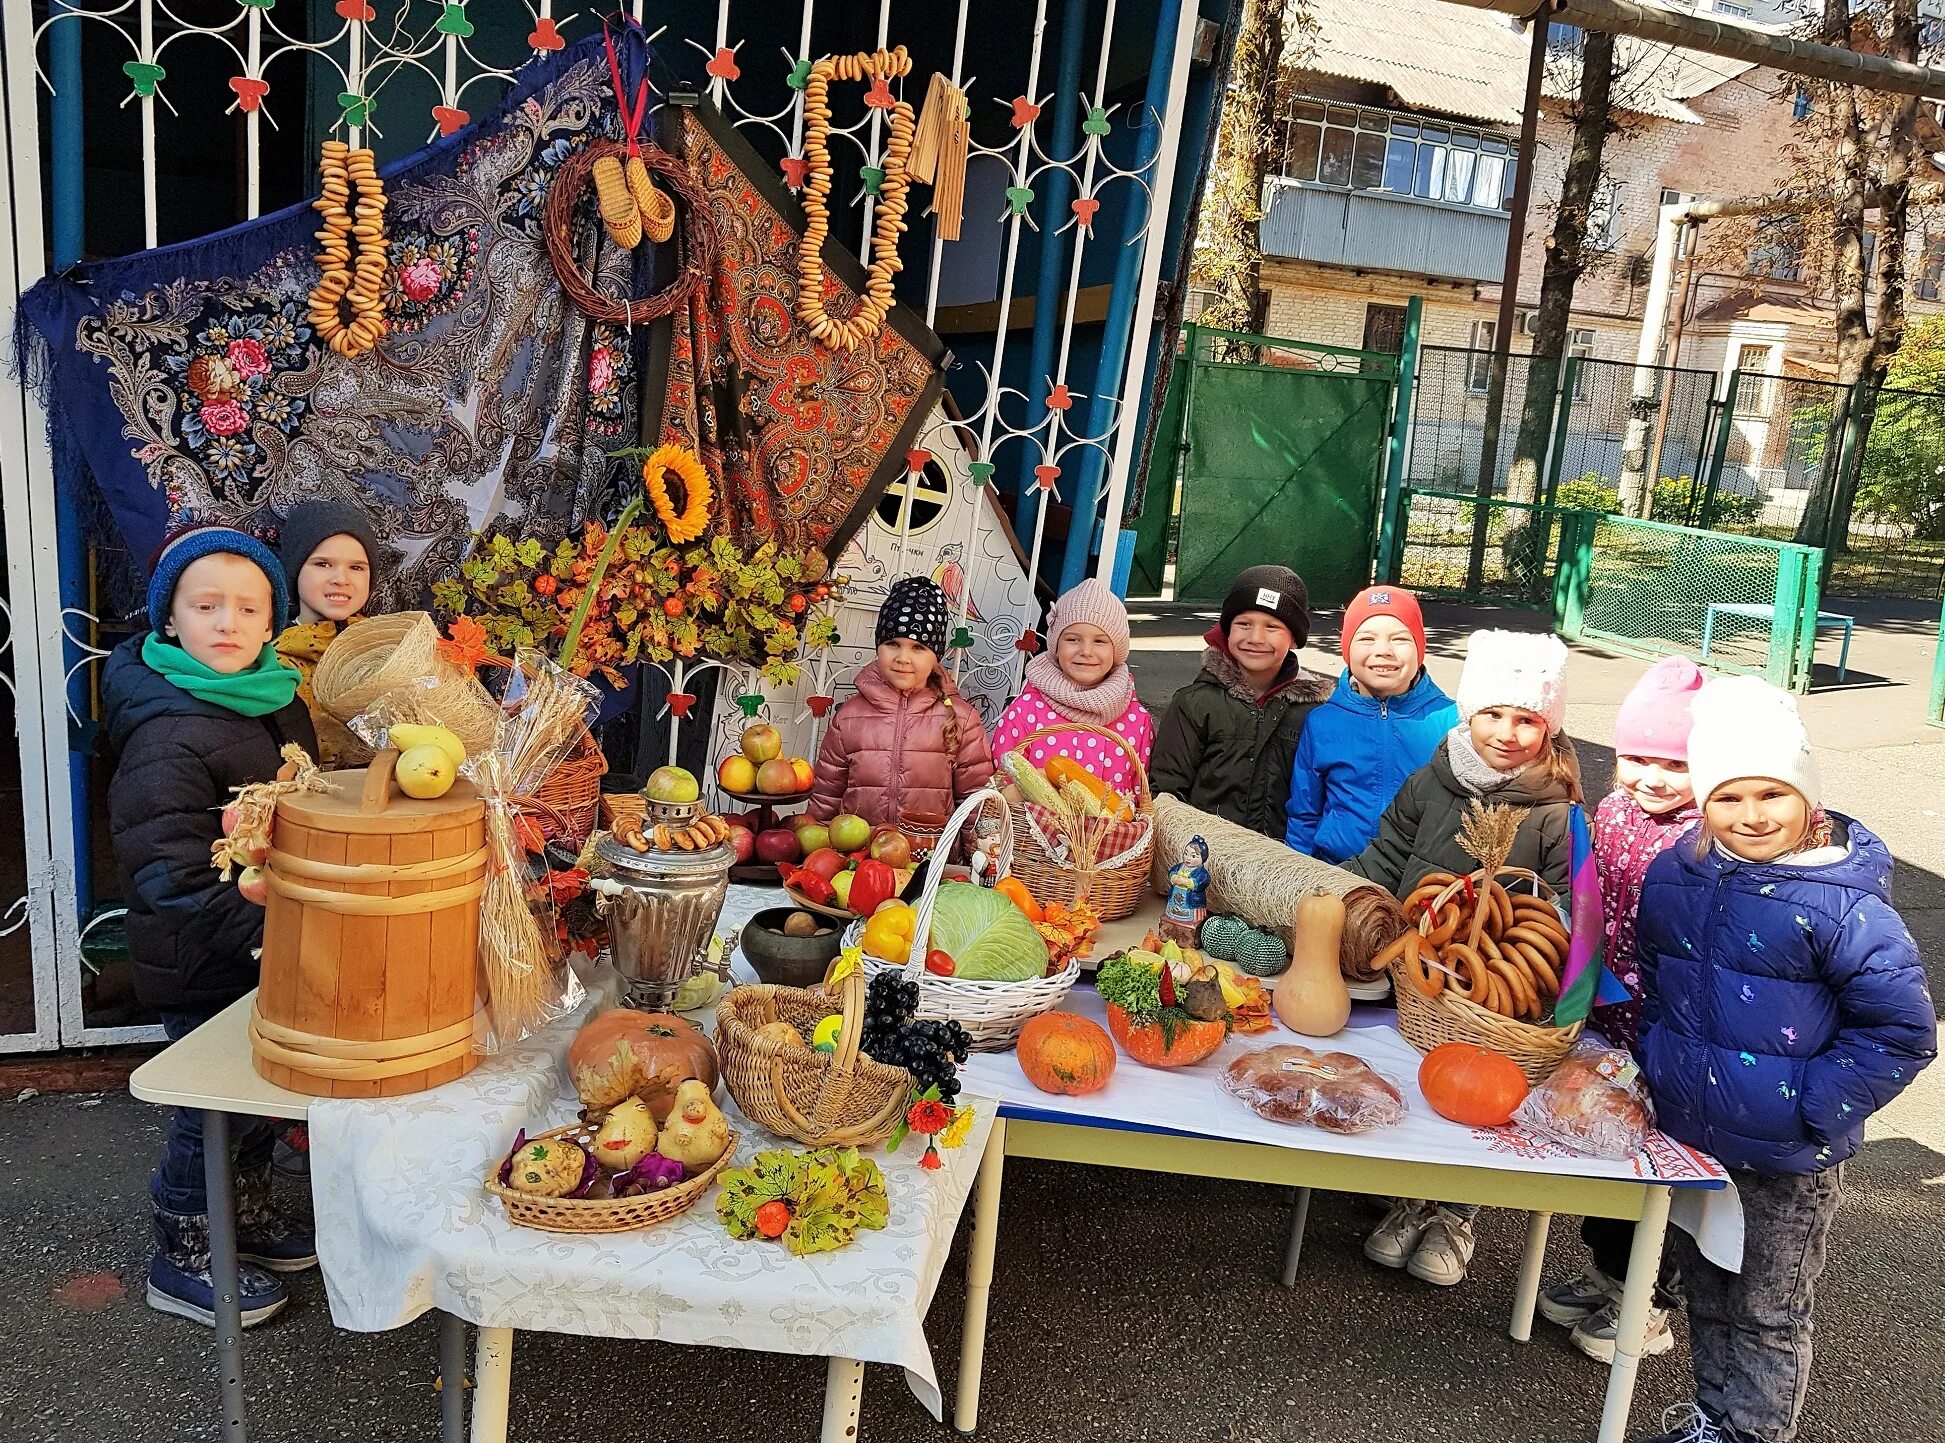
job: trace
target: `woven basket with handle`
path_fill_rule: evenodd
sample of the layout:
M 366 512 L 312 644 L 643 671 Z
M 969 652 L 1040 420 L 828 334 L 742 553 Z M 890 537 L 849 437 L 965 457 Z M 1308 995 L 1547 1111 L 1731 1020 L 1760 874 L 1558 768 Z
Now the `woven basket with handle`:
M 500 1199 L 511 1223 L 556 1233 L 600 1234 L 630 1231 L 668 1221 L 688 1211 L 699 1201 L 734 1156 L 740 1137 L 732 1130 L 725 1152 L 707 1169 L 663 1190 L 625 1198 L 552 1198 L 523 1193 L 499 1183 L 496 1169 L 483 1181 L 486 1191 Z M 589 1147 L 593 1129 L 585 1125 L 570 1125 L 527 1139 L 534 1142 L 568 1139 Z
M 990 807 L 998 807 L 1001 816 L 1000 851 L 997 879 L 1007 876 L 1014 856 L 1014 834 L 1008 826 L 1009 805 L 998 791 L 987 787 L 967 798 L 951 816 L 944 831 L 945 844 L 933 851 L 916 911 L 914 939 L 907 962 L 899 964 L 865 954 L 865 971 L 871 975 L 894 969 L 919 987 L 917 1018 L 956 1021 L 970 1034 L 975 1051 L 998 1051 L 1011 1047 L 1028 1020 L 1061 1004 L 1080 974 L 1078 960 L 1049 976 L 1006 982 L 984 981 L 939 976 L 924 968 L 934 906 L 953 841 L 971 818 Z M 861 946 L 866 922 L 858 919 L 845 931 L 845 946 Z
M 903 1116 L 913 1080 L 908 1072 L 878 1062 L 860 1051 L 864 1023 L 866 982 L 862 971 L 852 970 L 835 995 L 821 987 L 804 989 L 758 984 L 735 987 L 717 1005 L 715 1040 L 726 1085 L 742 1113 L 771 1133 L 814 1146 L 867 1146 L 887 1139 Z M 756 1035 L 767 1023 L 786 1021 L 805 1038 L 836 1008 L 843 1018 L 836 1050 L 828 1055 L 803 1043 Z
M 1012 750 L 1024 752 L 1032 743 L 1051 735 L 1080 731 L 1100 737 L 1122 750 L 1136 779 L 1135 823 L 1131 829 L 1108 829 L 1107 846 L 1115 849 L 1088 868 L 1079 868 L 1062 854 L 1066 847 L 1043 809 L 1025 805 L 1013 814 L 1014 854 L 1013 871 L 1040 902 L 1070 906 L 1085 899 L 1105 923 L 1131 916 L 1147 894 L 1154 847 L 1152 799 L 1146 768 L 1134 748 L 1116 732 L 1079 723 L 1064 723 L 1027 734 Z
M 1391 967 L 1401 1033 L 1421 1054 L 1452 1041 L 1468 1042 L 1510 1057 L 1535 1087 L 1550 1075 L 1580 1036 L 1585 1024 L 1579 1021 L 1563 1028 L 1535 1024 L 1508 1017 L 1446 991 L 1428 998 L 1411 979 L 1401 961 Z M 1484 882 L 1483 871 L 1449 884 L 1422 913 L 1417 926 L 1422 935 L 1430 935 L 1437 913 L 1468 884 Z M 1512 886 L 1526 887 L 1532 895 L 1552 900 L 1553 892 L 1533 871 L 1506 867 L 1496 874 L 1496 879 L 1513 878 Z
M 347 723 L 388 694 L 398 693 L 407 698 L 412 719 L 443 725 L 458 736 L 470 755 L 491 745 L 499 718 L 498 708 L 470 672 L 438 654 L 439 630 L 429 615 L 422 612 L 402 612 L 366 618 L 343 629 L 320 658 L 312 684 L 317 703 L 339 721 Z

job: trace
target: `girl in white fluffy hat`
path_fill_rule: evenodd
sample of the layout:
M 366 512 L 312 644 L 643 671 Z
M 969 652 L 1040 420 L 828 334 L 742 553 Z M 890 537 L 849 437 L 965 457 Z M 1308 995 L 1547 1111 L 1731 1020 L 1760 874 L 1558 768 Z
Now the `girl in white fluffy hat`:
M 1345 867 L 1404 898 L 1429 872 L 1470 873 L 1478 864 L 1455 840 L 1473 801 L 1508 805 L 1522 814 L 1508 865 L 1533 870 L 1561 896 L 1567 894 L 1571 868 L 1571 807 L 1583 800 L 1578 761 L 1563 731 L 1566 646 L 1555 636 L 1482 629 L 1471 636 L 1457 696 L 1460 721 L 1424 766 L 1410 776 L 1382 817 L 1377 838 Z M 1462 1282 L 1475 1247 L 1472 1225 L 1477 1206 L 1399 1199 L 1364 1244 L 1365 1256 L 1437 1286 Z

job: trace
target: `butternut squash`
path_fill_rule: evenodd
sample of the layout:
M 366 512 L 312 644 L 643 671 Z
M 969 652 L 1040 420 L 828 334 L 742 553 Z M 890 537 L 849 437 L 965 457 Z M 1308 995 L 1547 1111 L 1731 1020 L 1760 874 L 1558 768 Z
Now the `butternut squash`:
M 1336 895 L 1317 891 L 1302 898 L 1296 906 L 1292 965 L 1278 978 L 1272 1003 L 1280 1021 L 1297 1034 L 1314 1037 L 1330 1037 L 1342 1029 L 1349 1018 L 1350 997 L 1338 962 L 1346 912 L 1344 901 Z

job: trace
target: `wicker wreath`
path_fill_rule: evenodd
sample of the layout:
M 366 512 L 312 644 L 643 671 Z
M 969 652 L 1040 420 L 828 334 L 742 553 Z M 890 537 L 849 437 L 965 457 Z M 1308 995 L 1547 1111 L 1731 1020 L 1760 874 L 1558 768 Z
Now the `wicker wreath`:
M 598 292 L 580 266 L 573 243 L 577 209 L 589 185 L 594 163 L 605 157 L 622 158 L 628 153 L 625 144 L 600 139 L 574 152 L 562 163 L 548 190 L 543 227 L 550 261 L 561 284 L 581 312 L 595 320 L 626 326 L 646 324 L 672 313 L 691 298 L 714 267 L 716 234 L 709 220 L 707 203 L 682 162 L 651 142 L 639 145 L 640 158 L 649 170 L 656 172 L 682 201 L 681 264 L 676 280 L 657 294 L 638 300 L 615 299 Z

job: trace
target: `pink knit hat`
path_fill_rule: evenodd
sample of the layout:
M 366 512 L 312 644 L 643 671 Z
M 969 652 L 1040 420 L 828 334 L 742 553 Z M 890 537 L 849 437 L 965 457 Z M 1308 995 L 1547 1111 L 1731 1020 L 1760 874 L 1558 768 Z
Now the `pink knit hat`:
M 1130 626 L 1125 606 L 1108 585 L 1097 578 L 1089 577 L 1073 587 L 1054 602 L 1049 614 L 1047 632 L 1049 643 L 1055 643 L 1068 625 L 1089 624 L 1097 627 L 1108 636 L 1112 644 L 1117 665 L 1126 663 L 1130 647 Z
M 1690 704 L 1706 679 L 1697 665 L 1685 657 L 1671 656 L 1658 661 L 1641 676 L 1620 707 L 1614 728 L 1614 749 L 1617 754 L 1687 761 L 1691 721 Z

